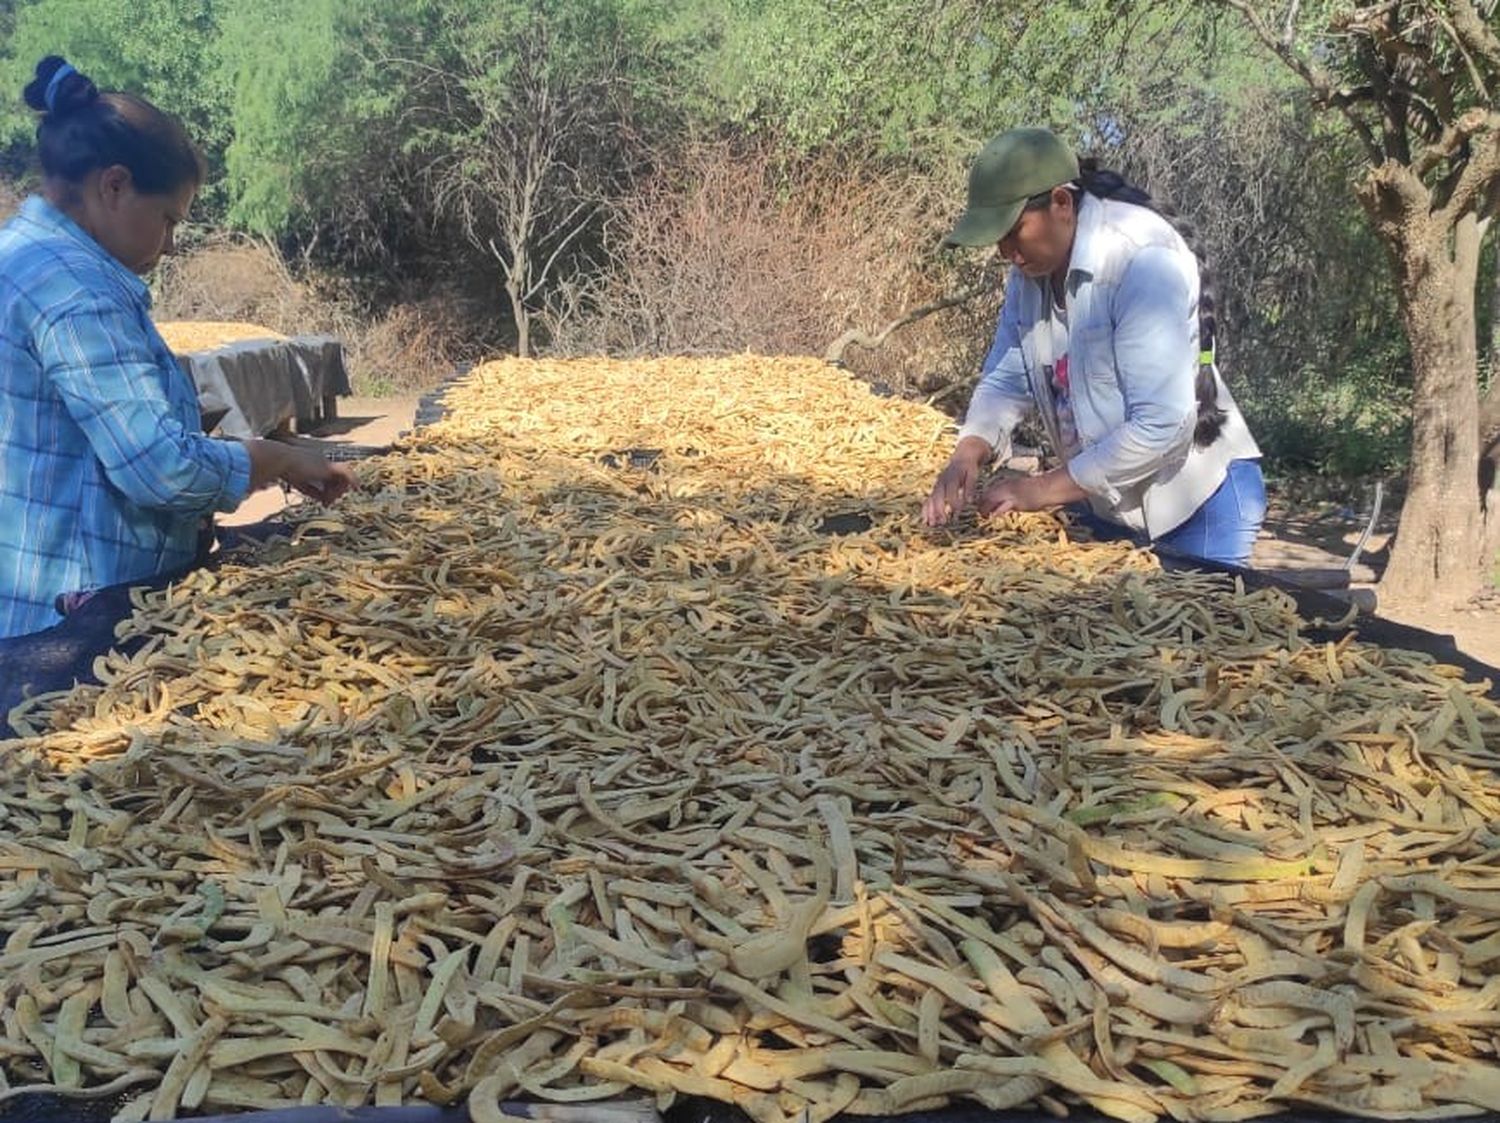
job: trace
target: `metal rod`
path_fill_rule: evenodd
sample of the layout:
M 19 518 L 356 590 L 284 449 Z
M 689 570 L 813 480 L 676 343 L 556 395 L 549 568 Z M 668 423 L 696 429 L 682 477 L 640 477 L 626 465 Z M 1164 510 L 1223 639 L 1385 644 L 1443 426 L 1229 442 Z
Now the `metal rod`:
M 1374 530 L 1382 510 L 1383 500 L 1383 480 L 1377 480 L 1375 486 L 1375 492 L 1371 515 L 1345 566 L 1346 570 L 1352 571 L 1357 563 L 1359 557 Z

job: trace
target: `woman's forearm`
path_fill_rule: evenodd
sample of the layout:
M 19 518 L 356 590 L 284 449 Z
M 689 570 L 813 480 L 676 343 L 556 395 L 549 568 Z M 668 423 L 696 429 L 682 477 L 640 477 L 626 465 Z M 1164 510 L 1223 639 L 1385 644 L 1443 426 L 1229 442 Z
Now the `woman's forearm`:
M 257 491 L 275 483 L 286 474 L 291 453 L 290 447 L 275 440 L 251 439 L 243 443 L 250 456 L 251 472 L 251 491 Z
M 1034 478 L 1039 500 L 1038 508 L 1048 508 L 1062 506 L 1072 503 L 1087 500 L 1090 494 L 1077 483 L 1065 465 L 1048 471 Z

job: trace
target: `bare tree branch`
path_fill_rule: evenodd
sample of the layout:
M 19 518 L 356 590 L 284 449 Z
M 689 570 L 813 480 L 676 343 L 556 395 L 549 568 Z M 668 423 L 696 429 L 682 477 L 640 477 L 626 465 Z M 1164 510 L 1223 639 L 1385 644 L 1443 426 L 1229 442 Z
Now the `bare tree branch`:
M 465 43 L 459 60 L 431 78 L 427 113 L 463 122 L 455 144 L 452 127 L 439 131 L 438 152 L 423 175 L 436 214 L 454 221 L 466 242 L 498 263 L 516 327 L 518 350 L 527 353 L 536 298 L 544 294 L 568 256 L 595 225 L 593 218 L 608 179 L 621 168 L 624 131 L 616 127 L 620 108 L 617 88 L 625 79 L 617 58 L 607 45 L 577 68 L 560 63 L 553 48 L 558 29 L 546 4 L 535 4 L 519 26 L 494 31 L 491 40 Z
M 1467 118 L 1478 118 L 1487 129 L 1482 139 L 1470 141 L 1471 151 L 1462 173 L 1441 212 L 1442 217 L 1446 222 L 1455 223 L 1466 214 L 1473 212 L 1483 218 L 1496 201 L 1497 187 L 1500 183 L 1500 111 L 1490 111 L 1486 116 L 1481 109 L 1471 110 Z M 1479 131 L 1479 124 L 1468 134 L 1473 138 Z
M 1450 16 L 1454 30 L 1467 52 L 1484 59 L 1492 71 L 1500 75 L 1500 35 L 1495 32 L 1492 22 L 1488 22 L 1474 0 L 1449 0 Z M 1490 21 L 1494 18 L 1495 5 L 1491 2 L 1487 7 Z
M 1476 107 L 1455 120 L 1449 122 L 1438 140 L 1423 150 L 1412 163 L 1413 172 L 1421 178 L 1429 174 L 1444 161 L 1456 156 L 1475 135 L 1487 128 L 1493 130 L 1500 124 L 1500 111 L 1486 111 Z
M 1399 91 L 1393 81 L 1391 58 L 1381 50 L 1379 39 L 1372 35 L 1364 35 L 1361 40 L 1355 54 L 1374 91 L 1374 102 L 1380 114 L 1383 141 L 1382 147 L 1387 156 L 1401 163 L 1409 163 L 1412 156 L 1407 131 L 1408 114 Z
M 535 282 L 524 295 L 524 299 L 530 300 L 543 288 L 562 252 L 586 230 L 594 208 L 590 201 L 578 205 L 573 211 L 560 225 L 569 228 L 568 232 L 557 244 L 543 265 L 534 272 Z M 581 221 L 575 221 L 580 215 L 584 216 Z
M 825 353 L 825 361 L 836 364 L 843 362 L 844 354 L 850 346 L 857 346 L 867 349 L 875 349 L 883 346 L 889 337 L 897 330 L 937 312 L 969 302 L 993 290 L 994 281 L 987 278 L 974 286 L 955 294 L 950 295 L 909 310 L 890 322 L 882 329 L 873 335 L 861 329 L 856 328 L 846 331 L 830 344 Z
M 1487 101 L 1492 100 L 1489 83 L 1484 76 L 1469 47 L 1467 42 L 1450 20 L 1440 12 L 1436 12 L 1435 18 L 1448 34 L 1459 54 L 1463 59 L 1471 80 L 1482 99 Z M 1451 105 L 1447 112 L 1451 114 Z
M 1353 111 L 1354 101 L 1337 89 L 1331 75 L 1321 67 L 1303 58 L 1295 49 L 1295 43 L 1285 43 L 1268 26 L 1249 0 L 1217 0 L 1241 14 L 1258 39 L 1287 66 L 1300 76 L 1309 87 L 1320 104 L 1336 108 L 1345 116 L 1363 145 L 1371 162 L 1377 164 L 1385 159 L 1386 155 L 1366 122 Z
M 514 268 L 511 260 L 492 238 L 486 240 L 489 251 L 499 263 L 507 279 L 511 276 Z

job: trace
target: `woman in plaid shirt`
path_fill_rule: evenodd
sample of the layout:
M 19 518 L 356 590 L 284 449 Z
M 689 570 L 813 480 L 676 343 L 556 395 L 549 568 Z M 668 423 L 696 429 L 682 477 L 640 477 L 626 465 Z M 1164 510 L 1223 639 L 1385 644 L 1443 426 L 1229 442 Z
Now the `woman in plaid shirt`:
M 148 288 L 140 278 L 173 250 L 174 228 L 184 220 L 205 174 L 202 160 L 178 122 L 135 95 L 105 92 L 59 57 L 40 62 L 25 101 L 42 115 L 37 134 L 44 186 L 0 232 L 0 637 L 32 633 L 58 623 L 61 605 L 78 593 L 170 572 L 193 563 L 204 519 L 238 506 L 251 491 L 281 481 L 324 503 L 338 499 L 354 483 L 349 469 L 280 442 L 209 439 L 202 431 L 196 389 L 152 325 Z

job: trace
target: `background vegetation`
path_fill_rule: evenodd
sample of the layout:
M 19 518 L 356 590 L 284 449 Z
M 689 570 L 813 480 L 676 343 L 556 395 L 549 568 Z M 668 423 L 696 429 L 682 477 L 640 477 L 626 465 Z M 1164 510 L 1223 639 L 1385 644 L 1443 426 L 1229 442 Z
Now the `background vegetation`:
M 966 160 L 996 130 L 1022 123 L 1048 124 L 1139 180 L 1194 221 L 1224 304 L 1223 366 L 1275 466 L 1351 480 L 1400 474 L 1408 448 L 1411 365 L 1387 258 L 1352 190 L 1364 158 L 1349 130 L 1314 109 L 1298 76 L 1268 60 L 1239 14 L 1223 3 L 1062 0 L 1049 4 L 947 0 L 52 0 L 0 0 L 0 208 L 26 188 L 34 123 L 19 94 L 39 56 L 60 51 L 105 85 L 138 90 L 186 119 L 212 161 L 188 252 L 157 279 L 165 314 L 257 318 L 279 329 L 336 328 L 350 339 L 362 388 L 383 393 L 430 381 L 460 357 L 515 346 L 558 352 L 820 352 L 849 327 L 877 329 L 910 307 L 976 285 L 985 262 L 935 248 L 961 203 Z M 847 362 L 861 374 L 961 409 L 988 341 L 999 296 L 990 293 L 900 331 L 880 350 L 848 349 Z M 1488 232 L 1478 286 L 1483 379 L 1500 357 L 1496 231 Z

